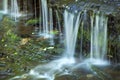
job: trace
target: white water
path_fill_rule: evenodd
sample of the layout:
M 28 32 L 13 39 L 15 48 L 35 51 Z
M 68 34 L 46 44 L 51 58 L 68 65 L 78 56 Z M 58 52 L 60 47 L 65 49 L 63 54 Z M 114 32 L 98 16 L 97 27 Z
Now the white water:
M 50 27 L 49 32 L 50 30 L 49 35 L 50 33 L 49 37 L 50 35 L 50 45 L 54 45 L 54 41 L 53 37 L 54 39 L 53 28 L 53 12 L 52 8 L 49 8 L 49 17 L 50 15 L 49 20 L 49 25 Z
M 11 0 L 11 2 L 10 13 L 12 20 L 13 18 L 16 22 L 18 20 L 16 19 L 22 15 L 19 13 L 19 9 L 17 0 Z
M 0 1 L 4 3 L 0 4 L 2 5 L 2 10 L 0 10 L 0 13 L 7 14 L 8 10 L 8 0 L 4 0 Z
M 95 12 L 91 17 L 91 41 L 90 56 L 91 61 L 92 59 L 93 65 L 95 63 L 96 64 L 100 64 L 100 65 L 104 63 L 106 64 L 105 58 L 107 53 L 107 22 L 108 18 L 104 15 L 98 11 L 95 15 Z
M 57 22 L 57 26 L 59 33 L 59 42 L 62 43 L 63 42 L 62 31 L 61 25 L 60 22 L 60 18 L 58 14 L 58 11 L 56 9 L 55 13 L 56 11 Z
M 70 13 L 69 12 L 65 10 L 64 15 L 64 21 L 65 33 L 65 37 L 66 43 L 65 41 L 66 45 L 65 43 L 66 49 L 65 48 L 66 51 L 64 56 L 65 56 L 69 58 L 74 58 L 74 56 L 76 44 L 77 35 L 80 22 L 80 14 L 76 14 Z
M 58 11 L 57 10 L 55 11 L 56 13 L 57 20 L 58 30 L 60 33 L 61 35 L 62 31 L 60 22 L 60 18 L 58 14 Z
M 3 0 L 2 3 L 3 1 L 2 6 L 2 10 L 0 10 L 0 13 L 5 14 L 6 14 L 10 15 L 13 20 L 16 21 L 18 20 L 16 19 L 22 15 L 19 13 L 19 9 L 18 5 L 17 0 L 13 0 L 9 1 L 11 2 L 11 5 L 9 9 L 8 6 L 8 0 Z
M 39 33 L 42 33 L 42 11 L 41 8 L 42 10 L 41 6 L 42 8 L 41 4 L 41 0 L 39 0 Z
M 42 31 L 40 30 L 39 36 L 40 35 L 46 38 L 49 38 L 49 30 L 48 25 L 49 27 L 48 22 L 48 11 L 47 0 L 41 0 L 41 4 L 40 4 L 42 7 L 42 17 L 41 15 L 42 19 L 42 27 L 43 27 Z
M 4 8 L 4 13 L 7 13 L 8 11 L 8 0 L 4 0 L 4 6 L 3 4 Z
M 36 1 L 37 0 L 34 0 L 34 7 L 35 13 L 34 11 L 35 17 L 34 15 L 35 19 L 36 21 L 37 19 L 37 11 L 36 6 L 37 8 Z M 36 28 L 36 25 L 35 26 Z
M 54 45 L 54 37 L 53 30 L 54 32 L 53 25 L 53 12 L 52 8 L 48 8 L 47 0 L 41 0 L 41 4 L 39 0 L 39 6 L 41 6 L 40 13 L 39 11 L 40 18 L 39 16 L 40 20 L 39 18 L 40 21 L 39 24 L 40 22 L 39 27 L 39 35 L 45 38 L 51 39 L 49 40 L 50 44 L 50 45 Z M 41 22 L 42 20 L 42 24 L 41 26 Z

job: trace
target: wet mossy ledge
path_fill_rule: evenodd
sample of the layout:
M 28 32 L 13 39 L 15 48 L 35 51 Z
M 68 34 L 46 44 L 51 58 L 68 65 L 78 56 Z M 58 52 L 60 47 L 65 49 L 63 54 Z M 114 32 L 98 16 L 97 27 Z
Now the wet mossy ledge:
M 48 0 L 48 4 L 50 8 L 51 7 L 59 9 L 65 9 L 69 8 L 70 10 L 74 12 L 75 11 L 79 11 L 77 12 L 84 10 L 95 10 L 103 12 L 109 15 L 114 15 L 115 16 L 120 15 L 119 10 L 120 12 L 120 2 L 118 1 L 112 0 L 114 1 L 104 0 Z

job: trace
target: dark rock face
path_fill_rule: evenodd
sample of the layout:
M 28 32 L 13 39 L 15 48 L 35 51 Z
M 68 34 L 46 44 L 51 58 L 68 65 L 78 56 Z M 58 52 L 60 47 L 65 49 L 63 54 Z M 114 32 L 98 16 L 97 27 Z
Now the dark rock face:
M 75 0 L 50 0 L 48 1 L 55 4 L 53 5 L 61 6 L 65 6 L 65 5 L 70 7 L 71 9 L 78 10 L 78 11 L 82 9 L 82 10 L 87 9 L 92 9 L 93 10 L 94 9 L 106 12 L 106 13 L 115 12 L 119 11 L 120 5 L 120 1 L 118 0 L 79 0 L 75 2 Z
M 62 76 L 56 77 L 55 80 L 78 80 L 78 78 L 76 76 L 72 75 L 64 75 Z
M 120 38 L 119 40 L 120 32 L 120 21 L 119 23 L 120 19 L 117 14 L 117 17 L 113 16 L 109 16 L 108 25 L 108 55 L 112 55 L 108 57 L 110 58 L 109 59 L 113 61 L 115 63 L 120 62 L 120 58 L 119 60 L 120 54 L 119 56 L 120 49 L 119 51 L 120 45 Z

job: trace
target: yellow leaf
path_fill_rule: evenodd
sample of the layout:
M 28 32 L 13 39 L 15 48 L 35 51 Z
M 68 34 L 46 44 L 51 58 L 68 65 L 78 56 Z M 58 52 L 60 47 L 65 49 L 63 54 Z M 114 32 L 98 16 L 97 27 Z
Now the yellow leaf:
M 30 39 L 31 38 L 23 38 L 20 43 L 21 45 L 25 45 Z

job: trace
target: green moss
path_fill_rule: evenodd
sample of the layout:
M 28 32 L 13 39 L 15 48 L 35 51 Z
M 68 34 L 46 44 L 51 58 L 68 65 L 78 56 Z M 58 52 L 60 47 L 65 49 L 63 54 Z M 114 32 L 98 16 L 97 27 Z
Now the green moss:
M 31 19 L 27 21 L 26 24 L 27 25 L 33 25 L 39 23 L 39 19 Z

